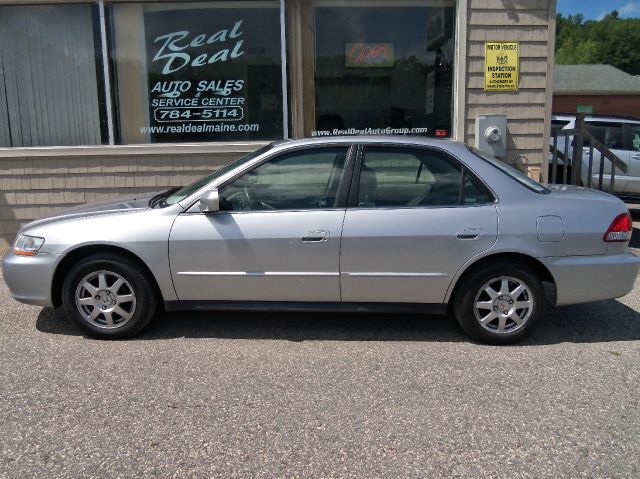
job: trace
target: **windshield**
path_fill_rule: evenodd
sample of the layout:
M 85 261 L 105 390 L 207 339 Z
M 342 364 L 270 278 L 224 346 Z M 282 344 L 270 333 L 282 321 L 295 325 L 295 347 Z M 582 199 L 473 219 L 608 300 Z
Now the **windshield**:
M 491 156 L 484 153 L 472 147 L 467 147 L 472 153 L 490 163 L 490 164 L 509 176 L 516 181 L 529 189 L 541 194 L 549 193 L 550 191 L 539 183 L 525 175 L 518 170 Z
M 163 202 L 164 206 L 172 205 L 180 201 L 189 196 L 215 179 L 223 175 L 237 167 L 253 159 L 271 149 L 272 145 L 270 144 L 235 161 L 230 164 L 215 171 L 209 175 L 202 178 L 193 183 L 178 190 L 166 198 Z

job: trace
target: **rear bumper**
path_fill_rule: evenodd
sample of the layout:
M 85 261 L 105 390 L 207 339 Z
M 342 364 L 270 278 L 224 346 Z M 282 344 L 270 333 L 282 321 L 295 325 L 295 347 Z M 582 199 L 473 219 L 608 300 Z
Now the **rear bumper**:
M 36 256 L 16 256 L 11 248 L 2 259 L 2 271 L 4 280 L 9 288 L 13 298 L 23 303 L 49 307 L 53 306 L 51 295 L 51 286 L 54 270 L 59 258 L 56 254 L 43 253 Z
M 556 305 L 565 305 L 589 302 L 620 297 L 625 295 L 632 290 L 640 268 L 640 258 L 631 253 L 612 255 L 579 256 L 546 258 L 541 259 L 555 279 L 557 295 Z

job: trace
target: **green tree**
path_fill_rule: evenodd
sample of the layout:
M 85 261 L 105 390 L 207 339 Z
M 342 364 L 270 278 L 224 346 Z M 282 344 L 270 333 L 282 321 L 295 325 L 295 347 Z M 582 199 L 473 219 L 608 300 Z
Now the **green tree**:
M 563 64 L 598 63 L 609 64 L 634 75 L 640 75 L 640 19 L 620 19 L 618 12 L 614 10 L 599 21 L 585 21 L 583 14 L 564 16 L 558 13 L 556 29 L 556 63 Z
M 598 52 L 599 44 L 590 40 L 582 42 L 577 42 L 570 38 L 563 46 L 556 51 L 556 63 L 561 64 L 589 64 L 598 63 Z

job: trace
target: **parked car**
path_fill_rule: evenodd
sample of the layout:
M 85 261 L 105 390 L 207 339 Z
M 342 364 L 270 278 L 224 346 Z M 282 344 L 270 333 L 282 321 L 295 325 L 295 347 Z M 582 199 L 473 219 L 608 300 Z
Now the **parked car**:
M 182 189 L 75 208 L 24 226 L 2 264 L 4 277 L 15 299 L 32 305 L 59 306 L 90 335 L 106 338 L 121 338 L 139 334 L 162 305 L 166 310 L 225 309 L 453 312 L 463 330 L 479 341 L 504 345 L 524 338 L 540 320 L 547 305 L 563 305 L 620 297 L 632 289 L 640 264 L 640 260 L 627 250 L 633 226 L 626 205 L 609 194 L 572 186 L 543 186 L 502 163 L 458 142 L 422 138 L 361 136 L 276 142 Z
M 585 125 L 588 131 L 598 140 L 608 148 L 627 166 L 627 173 L 616 167 L 615 173 L 613 194 L 624 197 L 631 197 L 636 199 L 640 197 L 640 119 L 628 117 L 604 116 L 588 115 L 585 119 Z M 552 133 L 575 128 L 576 120 L 575 115 L 553 114 L 551 122 Z M 581 182 L 583 186 L 588 186 L 589 145 L 587 141 L 583 150 L 581 176 Z M 591 187 L 597 187 L 599 180 L 599 172 L 602 155 L 594 150 Z M 603 168 L 603 190 L 609 191 L 611 172 L 611 162 L 605 158 Z M 565 136 L 558 136 L 557 148 L 561 153 L 565 153 Z M 569 136 L 568 154 L 570 158 L 573 153 L 573 136 Z M 561 179 L 564 162 L 560 158 L 557 179 Z M 549 179 L 552 178 L 550 165 Z

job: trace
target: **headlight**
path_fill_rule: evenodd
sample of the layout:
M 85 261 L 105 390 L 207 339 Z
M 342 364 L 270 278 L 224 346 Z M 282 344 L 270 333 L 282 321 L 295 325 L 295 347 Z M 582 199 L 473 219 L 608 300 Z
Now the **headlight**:
M 43 245 L 45 241 L 43 237 L 30 236 L 22 234 L 19 234 L 16 239 L 14 243 L 14 250 L 16 255 L 29 256 L 33 256 L 37 255 L 40 249 Z

